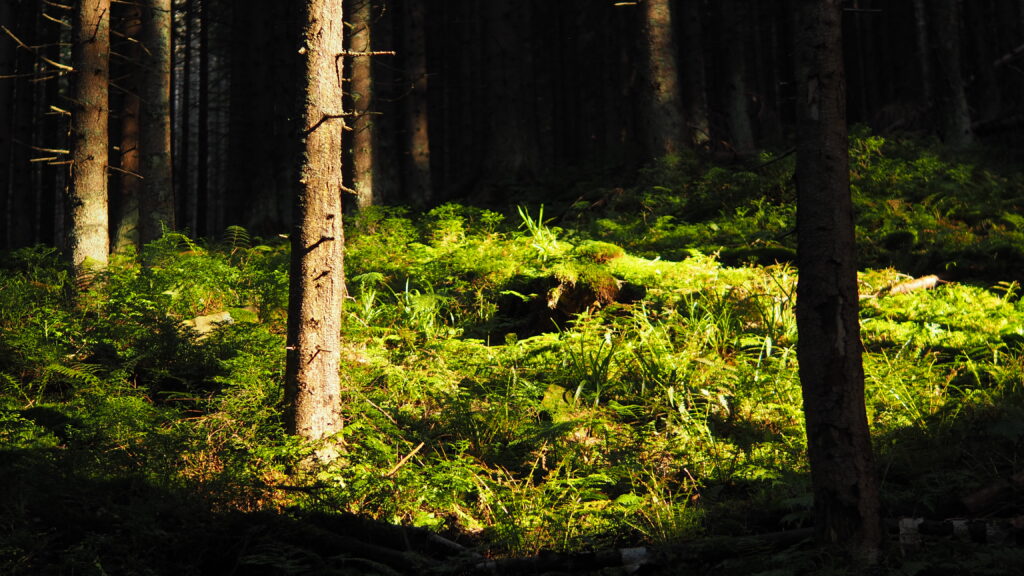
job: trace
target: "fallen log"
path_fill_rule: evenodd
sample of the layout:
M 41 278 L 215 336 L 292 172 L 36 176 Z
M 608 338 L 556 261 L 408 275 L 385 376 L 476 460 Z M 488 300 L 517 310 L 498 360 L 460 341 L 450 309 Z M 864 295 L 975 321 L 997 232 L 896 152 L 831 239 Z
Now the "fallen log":
M 887 294 L 891 295 L 904 294 L 919 290 L 931 289 L 942 283 L 947 283 L 935 275 L 929 275 L 897 284 L 888 289 Z

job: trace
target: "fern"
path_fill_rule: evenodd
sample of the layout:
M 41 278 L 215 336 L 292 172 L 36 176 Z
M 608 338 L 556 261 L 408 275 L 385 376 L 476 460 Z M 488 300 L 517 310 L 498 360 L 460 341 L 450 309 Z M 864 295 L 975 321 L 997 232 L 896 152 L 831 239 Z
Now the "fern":
M 69 384 L 77 384 L 85 387 L 96 388 L 102 387 L 104 380 L 97 375 L 102 370 L 102 366 L 91 364 L 77 363 L 68 366 L 57 364 L 50 364 L 44 369 L 42 381 L 45 384 L 52 382 L 55 378 L 64 380 Z
M 224 241 L 229 246 L 231 255 L 240 250 L 247 250 L 253 247 L 250 234 L 244 227 L 236 225 L 232 225 L 227 227 L 224 233 Z

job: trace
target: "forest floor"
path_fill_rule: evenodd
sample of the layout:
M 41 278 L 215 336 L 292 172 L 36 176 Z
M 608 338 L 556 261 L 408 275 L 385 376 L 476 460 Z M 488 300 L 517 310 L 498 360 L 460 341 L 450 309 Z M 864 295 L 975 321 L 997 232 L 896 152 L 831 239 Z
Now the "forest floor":
M 0 253 L 0 574 L 88 574 L 767 574 L 857 574 L 837 552 L 819 548 L 809 536 L 811 500 L 796 359 L 793 158 L 766 154 L 753 164 L 716 165 L 696 156 L 663 159 L 630 181 L 596 186 L 565 179 L 545 206 L 529 203 L 530 190 L 507 190 L 524 204 L 507 210 L 447 204 L 421 214 L 397 207 L 372 208 L 348 219 L 346 264 L 350 293 L 342 336 L 345 430 L 335 441 L 340 458 L 310 466 L 311 449 L 284 434 L 281 418 L 288 246 L 232 227 L 214 241 L 173 233 L 144 248 L 145 268 L 133 253 L 121 254 L 72 301 L 72 282 L 55 249 L 40 247 Z M 1023 549 L 1024 347 L 1024 172 L 991 163 L 982 152 L 954 157 L 924 144 L 856 133 L 851 146 L 852 182 L 858 221 L 866 399 L 881 476 L 888 545 L 877 574 L 1021 574 Z

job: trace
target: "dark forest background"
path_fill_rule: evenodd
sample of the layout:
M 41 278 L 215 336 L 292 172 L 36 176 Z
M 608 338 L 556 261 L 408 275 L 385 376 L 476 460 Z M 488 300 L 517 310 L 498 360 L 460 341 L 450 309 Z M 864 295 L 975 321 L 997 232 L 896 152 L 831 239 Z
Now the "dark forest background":
M 349 188 L 373 175 L 373 203 L 427 206 L 451 200 L 512 205 L 531 191 L 560 194 L 581 178 L 613 184 L 662 152 L 646 144 L 643 52 L 649 36 L 638 4 L 605 0 L 432 0 L 406 3 L 352 0 L 347 8 L 350 33 L 372 30 L 372 100 L 353 90 L 346 156 Z M 300 26 L 299 3 L 268 0 L 175 0 L 173 11 L 173 160 L 177 227 L 197 236 L 217 235 L 233 224 L 260 234 L 287 232 L 297 168 L 293 120 L 302 82 L 294 54 Z M 950 139 L 947 119 L 957 114 L 956 91 L 965 94 L 971 123 L 966 145 L 978 136 L 1006 146 L 1019 145 L 1023 89 L 1024 3 L 1015 0 L 925 1 L 919 0 L 850 0 L 843 19 L 850 123 L 862 123 L 881 133 L 904 131 Z M 794 126 L 793 11 L 788 0 L 761 1 L 674 1 L 675 50 L 690 147 L 726 162 L 755 159 L 758 148 L 784 152 L 792 143 Z M 0 8 L 0 75 L 0 191 L 4 247 L 65 243 L 62 202 L 67 182 L 68 116 L 68 10 L 58 3 L 39 0 L 6 0 Z M 116 3 L 112 11 L 111 136 L 111 235 L 116 236 L 124 205 L 125 175 L 118 171 L 126 99 L 138 88 L 137 40 L 122 30 L 132 4 Z M 372 132 L 373 165 L 357 174 L 352 141 L 360 131 Z M 344 62 L 348 76 L 365 55 L 350 55 Z

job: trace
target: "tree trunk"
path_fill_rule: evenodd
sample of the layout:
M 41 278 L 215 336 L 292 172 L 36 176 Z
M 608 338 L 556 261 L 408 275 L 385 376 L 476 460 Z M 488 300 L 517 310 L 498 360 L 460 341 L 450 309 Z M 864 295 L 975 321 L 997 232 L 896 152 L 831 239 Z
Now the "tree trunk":
M 963 5 L 967 31 L 966 37 L 971 38 L 973 43 L 975 78 L 973 93 L 974 107 L 977 111 L 978 121 L 983 123 L 995 120 L 1000 116 L 1002 109 L 1001 92 L 993 63 L 1001 53 L 997 54 L 999 33 L 995 26 L 990 25 L 994 17 L 990 10 L 990 3 L 977 0 Z
M 746 63 L 746 37 L 749 12 L 753 7 L 738 0 L 722 0 L 720 8 L 725 29 L 723 35 L 726 41 L 723 58 L 723 63 L 725 70 L 725 91 L 730 140 L 734 152 L 741 157 L 748 157 L 754 153 L 755 145 L 752 124 L 750 118 Z
M 852 204 L 849 185 L 848 144 L 841 36 L 842 0 L 799 0 L 798 5 L 798 125 L 797 164 L 798 214 L 797 218 L 799 274 L 797 316 L 799 373 L 803 392 L 810 465 L 814 493 L 816 527 L 821 540 L 846 547 L 864 561 L 875 562 L 881 540 L 878 484 L 864 402 L 864 383 L 858 317 L 858 301 Z
M 527 182 L 536 179 L 536 155 L 532 108 L 527 102 L 527 93 L 523 86 L 531 76 L 523 68 L 524 55 L 531 50 L 528 26 L 529 4 L 510 0 L 489 0 L 481 3 L 483 57 L 483 122 L 484 150 L 482 159 L 483 178 L 490 182 Z
M 369 58 L 374 96 L 374 108 L 381 114 L 371 120 L 373 127 L 373 195 L 382 203 L 393 203 L 398 201 L 401 196 L 401 171 L 394 168 L 401 165 L 400 143 L 397 137 L 400 116 L 396 104 L 400 90 L 396 90 L 396 61 L 394 56 L 387 55 Z M 394 32 L 394 11 L 388 0 L 375 0 L 371 2 L 376 14 L 371 40 L 374 51 L 382 52 L 395 51 Z
M 319 440 L 339 432 L 342 426 L 340 410 L 339 343 L 341 324 L 341 307 L 345 292 L 343 261 L 344 245 L 341 198 L 342 178 L 341 146 L 344 127 L 342 77 L 338 62 L 343 50 L 343 0 L 307 0 L 305 28 L 301 53 L 304 65 L 306 89 L 302 119 L 304 146 L 299 184 L 295 198 L 295 229 L 292 234 L 291 270 L 286 371 L 286 423 L 288 431 L 308 440 Z
M 353 188 L 356 192 L 356 203 L 359 209 L 381 203 L 374 190 L 374 139 L 376 124 L 373 117 L 374 93 L 372 70 L 372 59 L 369 55 L 362 56 L 357 53 L 372 51 L 372 8 L 370 0 L 351 0 L 346 11 L 350 16 L 351 33 L 350 42 L 350 51 L 355 54 L 350 58 L 350 94 L 353 104 L 352 142 Z
M 946 144 L 954 148 L 962 148 L 973 144 L 974 138 L 962 74 L 959 25 L 960 21 L 958 0 L 927 0 L 928 17 L 932 51 L 935 57 L 936 89 L 935 93 L 940 134 Z
M 429 116 L 427 93 L 428 84 L 427 67 L 426 24 L 426 3 L 422 1 L 408 3 L 402 16 L 405 54 L 404 55 L 405 87 L 406 91 L 404 117 L 406 142 L 404 176 L 405 198 L 414 205 L 428 205 L 434 196 L 431 182 Z
M 8 246 L 19 247 L 39 242 L 63 244 L 52 237 L 43 237 L 43 230 L 51 230 L 55 212 L 59 211 L 63 216 L 63 189 L 54 206 L 52 190 L 43 190 L 34 183 L 35 175 L 42 170 L 39 162 L 32 162 L 33 155 L 29 144 L 44 140 L 46 122 L 40 121 L 37 111 L 45 93 L 58 83 L 52 77 L 54 71 L 38 63 L 32 51 L 15 48 L 16 44 L 8 38 L 0 38 L 0 42 L 10 49 L 8 63 L 0 73 L 12 73 L 15 78 L 0 80 L 0 89 L 8 90 L 9 103 L 4 121 L 3 166 L 4 203 L 0 205 L 2 226 Z M 3 10 L 8 10 L 8 24 L 21 40 L 31 46 L 46 44 L 39 16 L 40 6 L 35 1 L 21 0 L 4 4 Z M 51 207 L 50 211 L 44 211 L 44 203 Z M 40 78 L 51 78 L 41 83 Z
M 180 8 L 172 15 L 171 71 L 171 88 L 172 176 L 177 223 L 184 228 L 194 231 L 195 201 L 193 194 L 194 168 L 194 150 L 193 143 L 197 130 L 194 126 L 194 63 L 196 56 L 194 48 L 195 36 L 196 0 L 181 0 Z M 181 73 L 174 74 L 179 68 L 179 53 Z
M 137 47 L 141 32 L 141 11 L 136 4 L 126 4 L 122 13 L 122 27 L 124 35 L 129 41 L 124 48 L 128 59 L 124 66 L 128 70 L 123 81 L 125 90 L 121 103 L 120 120 L 120 171 L 117 175 L 119 182 L 119 198 L 114 242 L 117 250 L 139 246 L 139 200 L 141 188 L 139 146 L 141 102 L 138 91 L 142 87 L 138 79 L 142 69 L 139 65 L 143 52 Z
M 681 10 L 683 53 L 682 71 L 683 75 L 683 89 L 688 137 L 688 141 L 695 147 L 705 147 L 710 139 L 706 74 L 705 69 L 703 27 L 703 2 L 699 0 L 683 0 L 680 4 Z
M 669 0 L 642 0 L 643 24 L 642 40 L 645 59 L 643 93 L 644 101 L 643 110 L 644 124 L 643 128 L 648 154 L 653 158 L 677 153 L 682 146 L 684 130 L 679 72 L 676 56 L 677 52 L 673 33 L 672 12 Z
M 295 10 L 301 3 L 276 0 L 233 0 L 231 71 L 231 103 L 229 200 L 226 207 L 227 224 L 241 224 L 261 234 L 270 234 L 289 225 L 289 207 L 293 198 L 292 182 L 296 168 L 294 163 L 295 151 L 281 146 L 281 142 L 289 142 L 296 88 L 301 85 L 298 61 L 289 44 L 297 16 Z
M 81 0 L 75 3 L 73 22 L 72 64 L 75 71 L 74 86 L 72 92 L 72 175 L 70 191 L 71 230 L 69 240 L 71 260 L 76 276 L 88 273 L 89 269 L 106 266 L 109 252 L 107 178 L 109 135 L 108 129 L 109 103 L 108 97 L 110 37 L 109 32 L 110 0 Z
M 211 128 L 209 119 L 210 105 L 209 97 L 210 87 L 209 75 L 210 71 L 210 28 L 212 24 L 209 8 L 209 0 L 199 0 L 199 67 L 198 96 L 198 115 L 195 208 L 195 236 L 202 237 L 209 234 L 209 166 L 210 156 L 209 135 Z
M 14 121 L 13 99 L 16 81 L 16 77 L 8 80 L 0 80 L 0 207 L 4 232 L 0 240 L 0 247 L 11 248 L 15 246 L 15 241 L 12 226 L 14 216 L 12 212 L 14 193 L 12 182 L 13 165 L 11 156 Z M 0 40 L 0 75 L 16 75 L 16 57 L 15 44 L 8 39 Z M 14 23 L 14 0 L 0 2 L 0 22 Z
M 921 88 L 924 107 L 930 109 L 934 104 L 934 94 L 932 70 L 931 64 L 932 60 L 926 11 L 926 0 L 913 0 L 916 39 L 918 52 L 917 57 L 918 67 L 921 77 Z
M 139 146 L 140 154 L 140 169 L 143 176 L 142 193 L 139 200 L 140 213 L 139 226 L 140 243 L 145 244 L 160 237 L 164 228 L 173 229 L 175 225 L 175 210 L 173 188 L 171 142 L 171 45 L 172 22 L 171 0 L 147 0 L 143 7 L 142 37 L 145 48 L 149 56 L 146 60 L 141 93 L 142 101 L 141 125 Z

